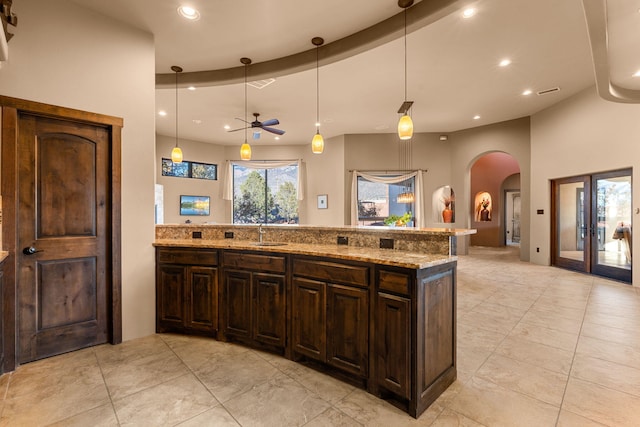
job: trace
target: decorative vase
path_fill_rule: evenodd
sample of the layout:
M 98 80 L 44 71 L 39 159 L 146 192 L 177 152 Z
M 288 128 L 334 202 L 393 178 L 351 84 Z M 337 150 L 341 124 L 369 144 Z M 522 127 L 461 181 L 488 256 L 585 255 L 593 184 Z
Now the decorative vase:
M 483 208 L 480 213 L 480 220 L 483 221 L 490 221 L 490 217 L 489 215 L 490 213 L 485 206 Z
M 444 223 L 451 223 L 452 221 L 453 214 L 453 210 L 448 208 L 445 208 L 442 212 L 442 216 Z

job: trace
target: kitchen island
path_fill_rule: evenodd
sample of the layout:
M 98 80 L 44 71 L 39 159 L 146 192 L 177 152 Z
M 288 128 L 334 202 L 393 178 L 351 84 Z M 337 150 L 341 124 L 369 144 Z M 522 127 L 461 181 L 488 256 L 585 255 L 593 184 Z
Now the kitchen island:
M 474 230 L 390 230 L 347 227 L 303 227 L 217 225 L 158 226 L 156 230 L 157 283 L 157 331 L 204 334 L 225 341 L 234 341 L 280 354 L 284 357 L 302 362 L 358 385 L 373 394 L 387 399 L 417 418 L 456 379 L 456 257 L 451 254 L 451 237 L 472 233 Z

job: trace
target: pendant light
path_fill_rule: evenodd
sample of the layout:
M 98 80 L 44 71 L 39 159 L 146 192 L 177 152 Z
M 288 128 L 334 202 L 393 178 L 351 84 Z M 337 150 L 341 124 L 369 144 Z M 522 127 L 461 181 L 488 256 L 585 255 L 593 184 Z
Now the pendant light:
M 173 163 L 181 163 L 183 159 L 183 155 L 182 151 L 178 145 L 178 74 L 184 70 L 178 66 L 172 66 L 171 70 L 175 72 L 175 93 L 176 91 L 175 100 L 176 104 L 175 115 L 175 146 L 171 153 L 171 158 Z
M 314 37 L 311 41 L 314 46 L 316 46 L 316 97 L 317 103 L 316 108 L 316 133 L 312 140 L 312 152 L 315 154 L 322 154 L 324 149 L 324 141 L 322 136 L 319 131 L 320 124 L 319 117 L 319 48 L 324 42 L 323 38 L 319 37 Z
M 413 121 L 408 113 L 414 101 L 407 101 L 407 44 L 406 40 L 407 28 L 407 9 L 413 4 L 413 0 L 398 0 L 398 6 L 404 9 L 404 101 L 397 113 L 403 114 L 398 123 L 398 135 L 401 140 L 411 139 L 413 135 Z
M 250 58 L 242 57 L 244 58 L 239 59 L 244 66 L 244 97 L 245 115 L 244 120 L 247 124 L 247 69 L 248 65 L 252 62 Z M 247 142 L 247 129 L 245 126 L 244 133 L 244 142 L 240 149 L 240 154 L 241 160 L 251 160 L 251 154 L 252 156 L 251 147 Z

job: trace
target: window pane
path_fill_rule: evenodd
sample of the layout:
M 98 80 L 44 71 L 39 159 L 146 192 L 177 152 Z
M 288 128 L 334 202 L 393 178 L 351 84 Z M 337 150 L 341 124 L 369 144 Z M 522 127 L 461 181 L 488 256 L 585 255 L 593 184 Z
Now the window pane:
M 412 192 L 415 187 L 413 178 L 400 183 L 392 184 L 379 183 L 370 181 L 362 177 L 358 177 L 358 225 L 395 225 L 401 217 L 402 219 L 397 225 L 401 225 L 405 219 L 410 218 L 405 225 L 413 226 L 413 221 L 414 203 L 399 203 L 397 200 L 399 194 L 407 192 Z
M 191 177 L 193 178 L 200 179 L 217 180 L 217 166 L 214 164 L 209 164 L 192 162 L 191 166 L 192 170 Z
M 268 169 L 251 169 L 238 165 L 234 165 L 234 190 L 233 223 L 298 223 L 297 178 L 298 170 L 297 165 L 287 166 L 282 168 Z

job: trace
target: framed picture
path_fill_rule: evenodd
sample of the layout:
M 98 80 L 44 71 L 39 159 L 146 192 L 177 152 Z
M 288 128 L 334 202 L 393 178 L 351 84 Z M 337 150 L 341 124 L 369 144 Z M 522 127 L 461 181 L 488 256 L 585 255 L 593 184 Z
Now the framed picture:
M 322 195 L 318 195 L 317 198 L 317 208 L 320 209 L 327 209 L 328 207 L 328 195 L 324 194 Z
M 180 215 L 191 216 L 206 216 L 210 215 L 210 196 L 203 196 L 181 195 L 180 198 Z

